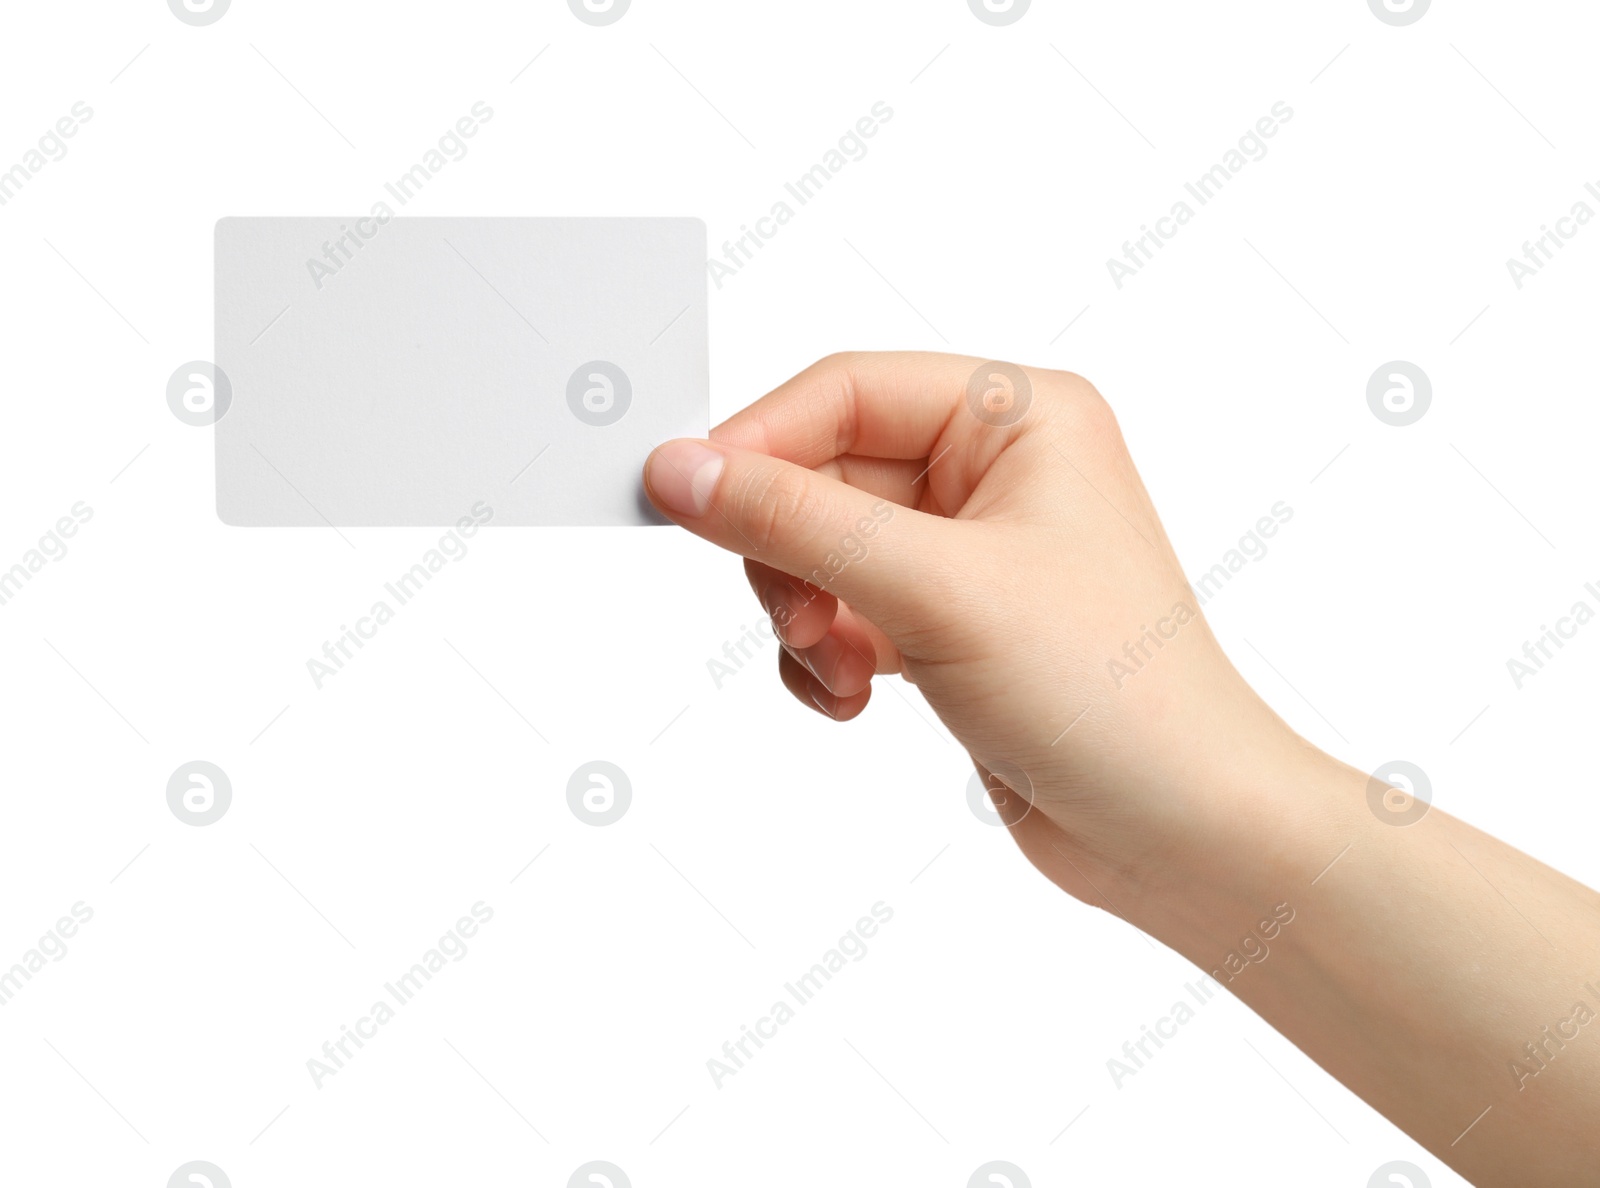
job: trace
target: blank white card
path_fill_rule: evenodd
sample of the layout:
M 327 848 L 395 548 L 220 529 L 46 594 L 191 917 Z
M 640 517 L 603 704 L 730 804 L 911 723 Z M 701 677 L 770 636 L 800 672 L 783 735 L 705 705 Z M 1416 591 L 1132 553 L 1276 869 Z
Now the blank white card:
M 661 522 L 644 499 L 639 472 L 650 450 L 665 439 L 708 432 L 709 388 L 704 223 L 681 218 L 225 218 L 216 225 L 217 508 L 224 523 L 248 526 L 448 526 L 485 504 L 500 525 L 622 525 Z

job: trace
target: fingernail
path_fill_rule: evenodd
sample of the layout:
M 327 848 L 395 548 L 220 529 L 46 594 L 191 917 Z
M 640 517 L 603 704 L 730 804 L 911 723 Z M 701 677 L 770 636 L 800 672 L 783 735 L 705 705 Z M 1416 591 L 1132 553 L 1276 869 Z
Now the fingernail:
M 651 492 L 666 508 L 682 516 L 699 517 L 709 508 L 710 497 L 724 466 L 725 459 L 721 453 L 702 442 L 690 439 L 680 439 L 665 444 L 657 449 L 648 459 L 646 481 Z

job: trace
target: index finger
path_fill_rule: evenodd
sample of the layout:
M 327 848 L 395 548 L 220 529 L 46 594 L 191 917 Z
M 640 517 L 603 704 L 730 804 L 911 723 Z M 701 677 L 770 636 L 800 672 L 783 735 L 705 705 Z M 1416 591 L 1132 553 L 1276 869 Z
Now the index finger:
M 710 431 L 711 440 L 752 450 L 810 468 L 846 454 L 895 459 L 926 458 L 966 398 L 967 383 L 982 361 L 971 357 L 935 353 L 885 352 L 838 354 L 819 361 Z

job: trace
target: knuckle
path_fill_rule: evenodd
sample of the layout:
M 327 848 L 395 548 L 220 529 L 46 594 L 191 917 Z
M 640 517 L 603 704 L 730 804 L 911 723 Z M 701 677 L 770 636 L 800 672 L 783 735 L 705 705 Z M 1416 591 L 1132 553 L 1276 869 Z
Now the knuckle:
M 855 379 L 868 356 L 860 352 L 835 352 L 818 360 L 805 370 L 807 375 L 827 381 L 831 385 L 846 387 L 854 387 Z
M 1062 371 L 1053 373 L 1052 404 L 1062 423 L 1071 430 L 1074 440 L 1109 449 L 1123 450 L 1121 430 L 1115 412 L 1110 403 L 1088 379 L 1075 373 Z
M 757 469 L 743 479 L 736 494 L 736 499 L 752 543 L 762 552 L 783 550 L 787 552 L 812 541 L 824 508 L 806 474 L 796 468 L 776 466 Z
M 1069 371 L 1057 371 L 1052 373 L 1054 382 L 1052 386 L 1056 393 L 1058 401 L 1066 406 L 1087 409 L 1102 407 L 1109 411 L 1109 405 L 1092 382 L 1083 376 Z

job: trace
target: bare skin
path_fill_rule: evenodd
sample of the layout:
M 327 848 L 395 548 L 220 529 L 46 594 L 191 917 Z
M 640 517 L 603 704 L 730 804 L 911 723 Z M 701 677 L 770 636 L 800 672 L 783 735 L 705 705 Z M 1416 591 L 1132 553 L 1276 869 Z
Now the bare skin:
M 866 707 L 874 676 L 897 675 L 916 684 L 983 773 L 1024 855 L 1056 885 L 1158 937 L 1213 975 L 1332 1074 L 1460 1173 L 1479 1184 L 1594 1184 L 1600 1152 L 1600 895 L 1439 810 L 1419 806 L 1300 739 L 1245 683 L 1209 630 L 1103 398 L 1081 376 L 1030 369 L 1031 397 L 980 370 L 983 360 L 945 355 L 867 354 L 826 358 L 718 427 L 707 442 L 671 441 L 652 454 L 644 475 L 651 501 L 680 526 L 746 559 L 747 577 L 784 643 L 779 678 L 804 705 L 844 722 Z

